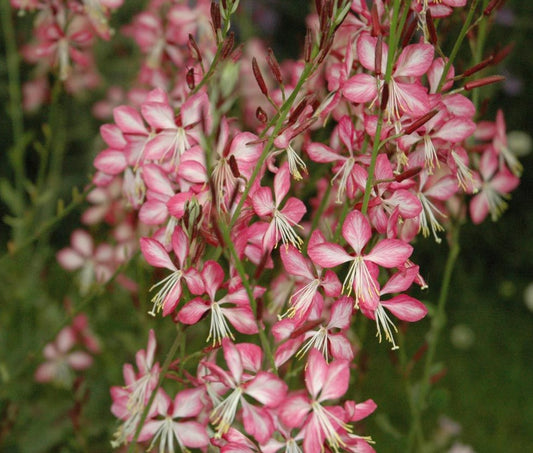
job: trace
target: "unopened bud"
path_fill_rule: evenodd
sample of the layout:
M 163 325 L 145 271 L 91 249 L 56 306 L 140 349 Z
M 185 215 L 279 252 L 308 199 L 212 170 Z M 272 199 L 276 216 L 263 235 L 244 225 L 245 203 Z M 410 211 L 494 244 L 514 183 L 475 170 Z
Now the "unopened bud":
M 315 0 L 315 4 L 317 15 L 320 17 L 322 6 L 322 0 Z
M 379 13 L 377 9 L 377 5 L 374 1 L 373 4 L 371 11 L 371 35 L 375 37 L 381 35 L 381 26 L 380 22 Z
M 404 133 L 407 135 L 411 134 L 428 121 L 435 116 L 438 112 L 439 111 L 435 109 L 427 113 L 413 122 L 413 123 L 406 128 L 405 127 Z
M 281 69 L 272 49 L 268 47 L 267 60 L 267 61 L 272 73 L 279 84 L 282 84 L 283 82 L 281 71 Z
M 304 53 L 304 62 L 309 63 L 311 59 L 312 49 L 313 44 L 312 31 L 310 28 L 308 28 L 305 36 Z
M 329 0 L 324 0 L 319 17 L 319 27 L 320 35 L 322 36 L 327 35 L 327 32 L 330 24 L 329 5 L 330 4 Z
M 491 63 L 492 65 L 496 65 L 506 58 L 513 49 L 515 45 L 514 41 L 497 52 L 494 56 Z
M 491 55 L 486 59 L 479 63 L 464 71 L 463 76 L 467 77 L 483 69 L 491 64 L 494 58 L 495 57 Z
M 294 124 L 300 115 L 308 104 L 308 97 L 304 97 L 293 110 L 290 114 L 288 119 L 288 123 L 289 125 Z
M 491 15 L 492 11 L 496 8 L 498 8 L 503 5 L 504 0 L 491 0 L 483 12 L 484 15 L 487 16 Z
M 495 76 L 489 76 L 478 80 L 472 81 L 465 83 L 464 88 L 465 90 L 469 91 L 476 88 L 487 85 L 500 82 L 506 79 L 505 78 L 504 76 L 497 75 L 493 75 Z
M 429 36 L 430 43 L 434 45 L 436 45 L 438 40 L 437 34 L 434 23 L 431 13 L 432 12 L 428 9 L 426 12 L 426 24 Z
M 232 30 L 227 36 L 223 43 L 221 53 L 221 57 L 222 59 L 226 59 L 230 54 L 233 49 L 234 43 L 234 33 Z
M 259 106 L 258 106 L 256 110 L 256 118 L 263 124 L 264 124 L 268 121 L 268 117 L 265 111 Z
M 195 86 L 194 68 L 190 68 L 187 72 L 186 77 L 186 82 L 190 90 L 194 90 Z
M 268 89 L 265 82 L 255 57 L 253 57 L 252 60 L 252 67 L 255 78 L 257 82 L 262 93 L 266 96 L 268 96 Z
M 202 58 L 200 50 L 194 38 L 190 33 L 189 36 L 189 46 L 193 58 L 200 62 L 202 62 Z
M 417 362 L 422 358 L 428 349 L 428 345 L 426 341 L 415 353 L 413 356 L 412 360 L 416 363 Z
M 231 154 L 228 160 L 228 161 L 232 174 L 235 178 L 239 178 L 241 176 L 236 159 L 234 155 L 232 154 Z
M 376 47 L 375 52 L 375 72 L 377 76 L 378 76 L 382 74 L 381 70 L 382 62 L 382 49 L 383 39 L 382 35 L 379 35 L 377 39 Z
M 409 179 L 418 174 L 419 174 L 422 169 L 421 167 L 414 167 L 414 168 L 407 170 L 404 172 L 394 177 L 396 181 L 397 182 L 401 182 L 405 180 Z
M 401 43 L 402 47 L 404 47 L 408 45 L 414 33 L 417 26 L 417 22 L 413 17 L 413 12 L 411 11 L 405 23 L 404 28 L 402 31 L 401 38 Z
M 214 30 L 216 31 L 221 29 L 221 17 L 219 4 L 213 1 L 210 8 L 211 18 Z
M 382 111 L 385 111 L 387 107 L 389 95 L 389 87 L 387 83 L 384 83 L 381 96 L 381 100 L 380 107 Z

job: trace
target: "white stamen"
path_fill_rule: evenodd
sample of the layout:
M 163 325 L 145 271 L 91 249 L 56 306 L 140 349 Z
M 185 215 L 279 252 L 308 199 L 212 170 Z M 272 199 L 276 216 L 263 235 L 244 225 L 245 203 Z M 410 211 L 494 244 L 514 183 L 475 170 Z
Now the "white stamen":
M 150 291 L 159 286 L 163 286 L 162 287 L 151 300 L 154 304 L 151 311 L 147 313 L 153 316 L 158 312 L 162 310 L 168 296 L 173 289 L 179 282 L 183 275 L 181 270 L 176 270 L 162 280 L 151 287 Z
M 211 306 L 211 319 L 209 335 L 206 340 L 208 343 L 211 338 L 213 339 L 213 346 L 214 348 L 217 344 L 221 344 L 223 338 L 228 337 L 234 340 L 234 337 L 230 329 L 226 319 L 219 304 L 215 301 Z
M 303 241 L 296 233 L 291 225 L 291 223 L 287 217 L 276 208 L 273 213 L 273 221 L 275 225 L 276 237 L 276 245 L 279 240 L 280 236 L 282 241 L 285 246 L 290 244 L 299 249 L 303 243 Z
M 392 330 L 397 333 L 398 331 L 396 327 L 387 314 L 381 304 L 379 304 L 375 312 L 375 317 L 377 329 L 377 333 L 376 335 L 379 339 L 380 344 L 382 340 L 382 333 L 381 328 L 383 328 L 386 340 L 393 344 L 392 350 L 400 349 L 396 344 L 393 335 Z
M 232 391 L 230 395 L 213 409 L 210 417 L 212 422 L 216 427 L 217 431 L 216 436 L 219 437 L 226 433 L 232 425 L 243 391 L 239 386 Z

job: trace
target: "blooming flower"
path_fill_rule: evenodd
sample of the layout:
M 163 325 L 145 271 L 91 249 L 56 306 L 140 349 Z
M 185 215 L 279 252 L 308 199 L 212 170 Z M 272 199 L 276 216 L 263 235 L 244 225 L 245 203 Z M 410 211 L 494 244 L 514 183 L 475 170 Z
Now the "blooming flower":
M 354 255 L 349 254 L 340 245 L 332 243 L 322 243 L 309 248 L 309 254 L 314 263 L 326 268 L 331 268 L 346 262 L 351 262 L 349 269 L 343 284 L 343 291 L 350 295 L 351 291 L 355 291 L 355 306 L 358 307 L 362 301 L 371 304 L 377 303 L 379 293 L 377 281 L 378 265 L 388 268 L 397 267 L 403 265 L 412 252 L 412 246 L 398 239 L 384 239 L 376 243 L 372 250 L 364 255 L 363 250 L 370 240 L 372 235 L 370 224 L 364 215 L 358 211 L 353 211 L 347 215 L 342 227 L 342 235 L 354 251 Z
M 302 239 L 295 232 L 293 226 L 297 225 L 305 213 L 306 209 L 304 203 L 297 198 L 293 197 L 288 198 L 284 206 L 280 209 L 283 200 L 289 191 L 290 187 L 290 175 L 288 165 L 286 162 L 278 171 L 274 179 L 274 197 L 273 199 L 271 189 L 267 187 L 260 187 L 253 194 L 252 201 L 253 207 L 256 213 L 261 216 L 270 216 L 271 218 L 268 229 L 265 233 L 263 240 L 263 251 L 269 251 L 281 241 L 286 247 L 289 243 L 296 247 L 300 247 L 303 243 Z
M 261 443 L 266 442 L 270 437 L 274 429 L 272 418 L 266 409 L 278 406 L 284 399 L 288 386 L 280 379 L 271 373 L 261 370 L 262 352 L 259 346 L 249 343 L 234 344 L 226 337 L 222 342 L 224 357 L 230 370 L 226 371 L 219 366 L 209 362 L 203 363 L 212 373 L 205 377 L 206 381 L 223 383 L 227 390 L 225 397 L 219 401 L 215 401 L 215 406 L 211 414 L 211 421 L 216 427 L 218 437 L 228 432 L 234 421 L 238 408 L 242 406 L 242 417 L 245 431 L 254 437 Z M 257 403 L 253 404 L 243 397 L 246 395 L 252 397 Z M 249 370 L 252 374 L 244 372 Z
M 169 255 L 161 243 L 154 239 L 148 238 L 141 238 L 140 243 L 142 254 L 151 266 L 166 268 L 172 272 L 161 281 L 150 288 L 153 289 L 161 285 L 160 289 L 152 299 L 154 304 L 150 313 L 155 317 L 156 311 L 163 310 L 163 316 L 167 316 L 176 308 L 182 293 L 181 280 L 185 279 L 192 293 L 197 294 L 203 292 L 203 285 L 198 273 L 193 269 L 186 271 L 183 268 L 189 252 L 188 238 L 183 230 L 180 226 L 176 226 L 172 235 L 172 245 L 174 253 L 179 262 L 180 268 L 176 267 Z
M 136 355 L 136 360 L 138 371 L 136 374 L 131 364 L 125 364 L 123 371 L 125 383 L 124 387 L 113 386 L 110 391 L 113 402 L 111 409 L 112 413 L 123 422 L 114 434 L 114 439 L 111 446 L 116 447 L 129 441 L 133 437 L 152 392 L 155 388 L 159 379 L 160 367 L 158 362 L 154 363 L 154 359 L 156 346 L 156 340 L 154 331 L 150 329 L 148 341 L 146 350 L 139 350 Z M 157 409 L 152 405 L 151 412 Z
M 164 392 L 160 389 L 153 404 L 157 408 L 152 418 L 145 422 L 138 438 L 139 443 L 151 439 L 150 450 L 159 442 L 159 453 L 175 453 L 175 441 L 179 447 L 179 451 L 186 451 L 186 447 L 193 448 L 204 448 L 210 443 L 205 426 L 197 421 L 187 420 L 200 414 L 204 406 L 202 399 L 204 390 L 200 388 L 193 388 L 179 391 L 173 400 Z

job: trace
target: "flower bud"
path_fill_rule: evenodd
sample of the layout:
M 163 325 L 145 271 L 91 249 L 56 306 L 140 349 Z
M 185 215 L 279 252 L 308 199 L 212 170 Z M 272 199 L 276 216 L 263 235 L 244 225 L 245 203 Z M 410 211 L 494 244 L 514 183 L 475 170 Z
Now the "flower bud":
M 268 89 L 265 82 L 255 57 L 253 57 L 252 62 L 252 66 L 253 72 L 259 87 L 262 93 L 266 96 L 268 96 Z
M 475 88 L 499 82 L 505 80 L 505 76 L 496 75 L 492 75 L 494 76 L 490 76 L 482 78 L 478 80 L 472 81 L 465 83 L 464 88 L 465 90 L 469 91 Z

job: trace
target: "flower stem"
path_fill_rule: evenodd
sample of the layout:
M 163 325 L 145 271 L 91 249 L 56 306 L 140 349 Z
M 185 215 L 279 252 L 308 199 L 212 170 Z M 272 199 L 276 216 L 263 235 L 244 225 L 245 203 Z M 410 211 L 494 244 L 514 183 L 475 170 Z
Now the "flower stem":
M 468 14 L 464 22 L 460 32 L 455 42 L 449 57 L 446 62 L 443 71 L 437 90 L 439 93 L 445 83 L 447 75 L 459 51 L 463 41 L 469 29 L 473 19 L 476 9 L 479 0 L 473 0 L 470 6 Z
M 425 358 L 423 374 L 416 395 L 413 386 L 410 386 L 410 401 L 412 417 L 411 426 L 408 443 L 408 452 L 416 452 L 420 451 L 424 442 L 423 438 L 422 419 L 423 412 L 427 404 L 427 398 L 430 390 L 431 382 L 431 373 L 438 343 L 439 337 L 446 324 L 446 319 L 445 308 L 448 297 L 452 275 L 460 250 L 459 238 L 460 226 L 454 225 L 451 233 L 450 246 L 446 262 L 436 310 L 432 318 L 430 330 L 428 334 L 428 347 Z
M 26 140 L 24 138 L 24 128 L 19 65 L 19 57 L 12 17 L 12 10 L 9 0 L 1 0 L 0 5 L 0 15 L 6 50 L 6 64 L 8 79 L 8 85 L 9 101 L 8 110 L 12 125 L 13 143 L 9 156 L 14 173 L 14 184 L 17 197 L 18 212 L 13 213 L 18 216 L 23 215 L 25 202 L 24 187 L 24 182 L 26 178 L 25 167 Z M 13 234 L 13 238 L 16 244 L 24 235 L 23 228 L 14 228 Z
M 405 7 L 401 18 L 399 18 L 401 0 L 394 0 L 393 9 L 393 14 L 391 22 L 389 40 L 388 44 L 389 48 L 387 60 L 386 71 L 384 77 L 384 84 L 388 84 L 391 80 L 393 65 L 395 58 L 396 48 L 397 50 L 400 35 L 399 31 L 402 29 L 408 14 L 409 8 Z M 374 174 L 377 158 L 381 145 L 380 140 L 381 132 L 383 125 L 383 118 L 384 112 L 382 107 L 378 112 L 377 124 L 375 133 L 370 165 L 368 173 L 361 212 L 366 215 L 370 199 L 371 191 L 374 181 Z

